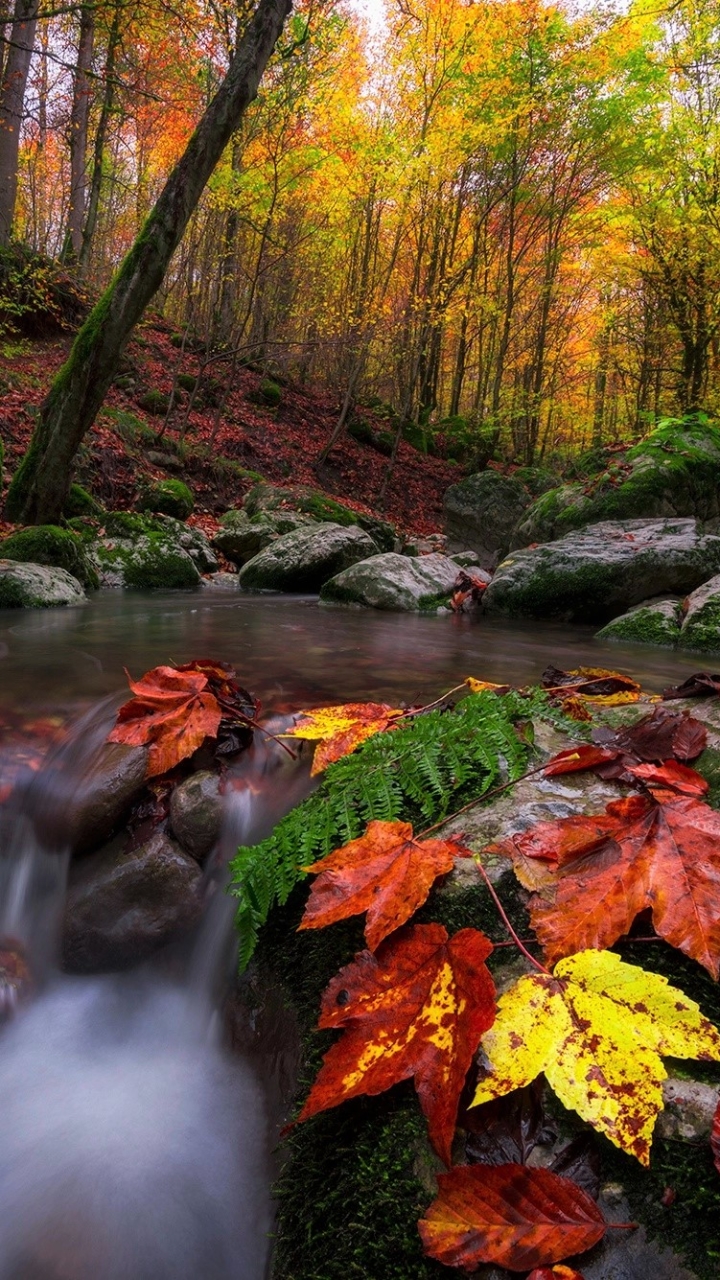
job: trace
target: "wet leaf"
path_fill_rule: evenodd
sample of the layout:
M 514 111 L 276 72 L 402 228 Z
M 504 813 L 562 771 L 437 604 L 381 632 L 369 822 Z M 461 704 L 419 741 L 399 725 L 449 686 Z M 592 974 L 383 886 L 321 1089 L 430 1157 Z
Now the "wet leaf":
M 561 1264 L 551 1267 L 543 1267 L 534 1269 L 528 1276 L 526 1280 L 584 1280 L 583 1276 L 573 1268 Z
M 620 673 L 600 668 L 581 667 L 567 672 L 550 665 L 543 673 L 541 680 L 543 687 L 552 692 L 560 692 L 563 697 L 570 695 L 599 706 L 615 706 L 638 701 L 641 695 L 641 686 L 635 681 Z
M 404 714 L 402 710 L 392 708 L 386 704 L 366 703 L 353 703 L 313 709 L 301 713 L 301 717 L 293 729 L 285 732 L 282 736 L 321 741 L 316 750 L 311 771 L 312 775 L 318 774 L 340 758 L 355 751 L 360 744 L 373 735 L 393 727 L 396 720 Z
M 546 776 L 557 776 L 568 773 L 591 770 L 604 778 L 622 777 L 628 765 L 644 762 L 661 762 L 672 758 L 684 762 L 692 760 L 701 754 L 707 743 L 707 731 L 704 725 L 686 712 L 678 713 L 660 704 L 633 726 L 617 730 L 601 729 L 593 735 L 595 741 L 564 750 L 551 759 L 545 767 Z
M 478 930 L 463 929 L 450 938 L 441 924 L 409 926 L 383 943 L 375 954 L 363 950 L 333 978 L 323 995 L 319 1028 L 345 1028 L 342 1036 L 330 1049 L 299 1117 L 301 1121 L 359 1095 L 381 1093 L 400 1081 L 413 1077 L 420 1103 L 428 1122 L 430 1140 L 441 1159 L 448 1165 L 460 1094 L 469 1066 L 484 1031 L 492 1024 L 495 1012 L 495 989 L 485 962 L 493 944 Z
M 525 1164 L 537 1145 L 544 1145 L 555 1137 L 555 1132 L 548 1123 L 542 1104 L 543 1083 L 539 1078 L 523 1088 L 479 1106 L 467 1107 L 461 1113 L 457 1122 L 468 1134 L 465 1146 L 467 1162 L 497 1165 L 510 1163 Z
M 509 691 L 511 686 L 504 684 L 498 684 L 477 679 L 473 677 L 467 677 L 465 681 L 471 693 L 494 692 L 499 695 L 503 695 Z
M 720 1102 L 719 1100 L 714 1116 L 711 1134 L 710 1143 L 716 1169 L 720 1174 Z
M 499 1166 L 476 1165 L 456 1168 L 438 1177 L 439 1194 L 418 1225 L 425 1253 L 446 1265 L 473 1271 L 482 1263 L 492 1263 L 520 1273 L 589 1249 L 603 1237 L 606 1227 L 602 1213 L 594 1202 L 572 1182 L 545 1169 L 507 1164 Z
M 654 794 L 647 796 L 635 795 L 610 803 L 602 814 L 547 821 L 490 848 L 511 858 L 520 883 L 535 892 L 529 906 L 532 924 L 550 962 L 590 947 L 607 948 L 628 932 L 638 914 L 649 909 L 656 934 L 703 965 L 716 979 L 720 971 L 720 814 L 697 798 L 708 786 L 701 776 L 676 764 L 658 769 L 648 765 L 635 767 Z M 543 863 L 536 874 L 532 864 L 538 858 Z
M 571 1179 L 596 1201 L 599 1197 L 600 1189 L 601 1162 L 599 1153 L 591 1135 L 586 1132 L 580 1134 L 559 1151 L 549 1167 L 553 1172 Z
M 702 1015 L 697 1005 L 662 977 L 627 964 L 611 952 L 589 950 L 558 962 L 552 975 L 538 972 L 521 977 L 499 1000 L 496 1021 L 481 1042 L 491 1068 L 478 1083 L 472 1104 L 480 1104 L 530 1083 L 542 1072 L 562 1103 L 623 1149 L 648 1165 L 653 1128 L 663 1103 L 662 1082 L 667 1076 L 660 1055 L 720 1061 L 720 1034 Z
M 130 745 L 149 745 L 147 776 L 151 777 L 167 772 L 196 751 L 208 737 L 213 738 L 217 734 L 222 715 L 218 701 L 208 689 L 208 677 L 200 671 L 190 670 L 182 671 L 160 665 L 135 682 L 128 676 L 130 687 L 135 696 L 120 708 L 115 726 L 108 736 L 108 741 Z
M 437 877 L 452 870 L 456 857 L 473 855 L 455 840 L 432 840 L 415 841 L 410 823 L 375 821 L 369 823 L 363 835 L 305 869 L 317 875 L 299 929 L 320 928 L 360 913 L 367 913 L 365 937 L 370 950 L 374 951 L 383 939 L 406 922 L 426 899 L 433 883 Z
M 716 696 L 720 694 L 720 674 L 697 673 L 689 677 L 679 685 L 668 688 L 663 691 L 662 697 L 666 700 L 693 697 L 703 697 Z

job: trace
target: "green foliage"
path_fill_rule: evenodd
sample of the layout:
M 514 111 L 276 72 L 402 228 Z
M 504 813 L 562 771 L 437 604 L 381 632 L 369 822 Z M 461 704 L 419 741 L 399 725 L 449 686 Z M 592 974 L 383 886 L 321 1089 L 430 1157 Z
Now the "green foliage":
M 526 698 L 513 692 L 500 699 L 489 693 L 467 696 L 453 712 L 434 711 L 411 720 L 403 727 L 371 737 L 358 751 L 329 767 L 317 792 L 286 816 L 268 839 L 253 847 L 241 847 L 231 865 L 232 891 L 239 899 L 237 917 L 242 967 L 246 966 L 255 948 L 258 931 L 275 903 L 285 903 L 295 885 L 304 875 L 302 868 L 362 833 L 366 823 L 374 819 L 393 820 L 401 818 L 423 826 L 436 822 L 470 798 L 479 798 L 501 782 L 516 780 L 526 770 L 531 744 L 516 728 L 519 722 L 548 711 L 548 699 L 539 691 Z
M 136 416 L 126 411 L 110 408 L 103 410 L 103 416 L 110 420 L 111 425 L 125 442 L 132 447 L 140 445 L 154 445 L 156 441 L 156 434 L 148 425 Z
M 181 520 L 186 519 L 191 513 L 194 507 L 194 500 L 191 490 L 184 482 L 174 479 L 167 479 L 154 484 L 148 485 L 142 489 L 137 505 L 140 511 L 147 511 L 171 516 Z
M 89 303 L 87 294 L 58 264 L 27 246 L 14 243 L 0 248 L 0 332 L 16 332 L 33 339 L 45 339 L 75 327 L 87 311 Z
M 62 568 L 71 574 L 86 587 L 97 588 L 98 582 L 97 573 L 87 559 L 82 539 L 73 531 L 50 525 L 41 525 L 20 530 L 0 541 L 0 557 L 25 563 L 31 563 Z
M 181 372 L 177 375 L 176 380 L 178 386 L 188 393 L 191 393 L 196 389 L 198 379 L 193 375 Z
M 278 383 L 270 379 L 263 379 L 258 388 L 249 394 L 249 398 L 251 402 L 256 404 L 274 408 L 278 406 L 282 399 L 282 390 Z

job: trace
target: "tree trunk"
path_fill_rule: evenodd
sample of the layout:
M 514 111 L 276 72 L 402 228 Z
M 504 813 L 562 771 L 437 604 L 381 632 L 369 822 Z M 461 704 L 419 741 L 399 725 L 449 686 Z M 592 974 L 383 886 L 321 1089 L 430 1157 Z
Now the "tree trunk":
M 37 20 L 38 0 L 16 0 L 10 38 L 10 45 L 5 61 L 3 78 L 0 87 L 0 244 L 7 244 L 11 235 L 17 191 L 20 132 L 23 116 L 25 91 L 35 39 Z
M 205 186 L 249 103 L 254 99 L 263 72 L 291 8 L 291 0 L 260 0 L 223 82 L 195 130 L 181 159 L 176 165 L 134 245 L 122 263 L 113 282 L 93 310 L 77 336 L 69 358 L 56 377 L 45 400 L 27 452 L 14 477 L 8 496 L 8 512 L 27 523 L 54 522 L 59 516 L 69 488 L 71 469 L 78 447 L 92 424 L 115 374 L 127 339 L 160 285 Z
M 89 75 L 93 53 L 95 14 L 93 7 L 82 7 L 80 17 L 78 50 L 73 87 L 73 97 L 70 124 L 70 197 L 66 233 L 62 256 L 64 261 L 77 261 L 82 246 L 87 190 L 87 173 L 86 168 L 90 96 Z
M 97 221 L 102 183 L 105 144 L 115 98 L 115 62 L 121 37 L 121 4 L 119 0 L 115 6 L 112 22 L 109 32 L 104 77 L 105 81 L 103 97 L 94 145 L 93 163 L 86 217 L 81 236 L 81 244 L 78 255 L 78 263 L 81 276 L 87 274 Z

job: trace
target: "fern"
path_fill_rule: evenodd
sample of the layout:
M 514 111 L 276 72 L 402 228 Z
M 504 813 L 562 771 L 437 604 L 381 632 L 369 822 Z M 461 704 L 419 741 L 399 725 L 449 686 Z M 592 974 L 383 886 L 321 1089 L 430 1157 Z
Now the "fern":
M 401 727 L 372 737 L 359 750 L 329 767 L 318 790 L 280 821 L 270 837 L 253 847 L 241 847 L 231 865 L 231 892 L 238 897 L 237 922 L 240 938 L 240 965 L 245 968 L 254 951 L 259 930 L 275 903 L 283 904 L 305 874 L 301 868 L 360 835 L 370 820 L 408 820 L 418 827 L 430 825 L 475 797 L 479 800 L 495 786 L 518 779 L 527 769 L 532 745 L 532 731 L 518 732 L 518 723 L 539 717 L 577 733 L 578 726 L 556 709 L 542 691 L 536 689 L 525 696 L 512 692 L 500 698 L 489 692 L 468 696 L 452 711 L 435 711 L 413 718 Z

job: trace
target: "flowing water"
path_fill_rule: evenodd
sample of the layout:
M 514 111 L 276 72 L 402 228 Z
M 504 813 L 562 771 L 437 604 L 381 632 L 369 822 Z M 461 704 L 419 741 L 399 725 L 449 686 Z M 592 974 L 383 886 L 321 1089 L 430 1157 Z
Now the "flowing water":
M 262 1280 L 267 1275 L 271 1221 L 269 1153 L 274 1119 L 267 1084 L 278 1063 L 261 1060 L 264 1089 L 249 1058 L 226 1054 L 220 1045 L 217 997 L 232 966 L 232 902 L 223 891 L 223 863 L 238 843 L 259 840 L 308 789 L 307 767 L 289 767 L 287 754 L 256 742 L 228 781 L 224 835 L 206 874 L 207 911 L 193 943 L 168 966 L 148 965 L 130 975 L 75 980 L 57 972 L 55 956 L 68 859 L 66 836 L 69 806 L 103 740 L 124 685 L 122 666 L 136 676 L 157 663 L 212 656 L 235 664 L 239 678 L 274 712 L 336 700 L 429 701 L 468 674 L 518 685 L 536 680 L 546 666 L 609 665 L 636 675 L 652 690 L 678 681 L 703 663 L 659 650 L 601 645 L 588 629 L 327 610 L 310 599 L 237 597 L 209 590 L 188 595 L 102 595 L 83 609 L 0 614 L 0 718 L 7 742 L 0 755 L 0 784 L 21 781 L 0 816 L 0 996 L 0 1180 L 0 1280 Z M 17 725 L 57 714 L 76 717 L 74 730 L 33 775 Z

